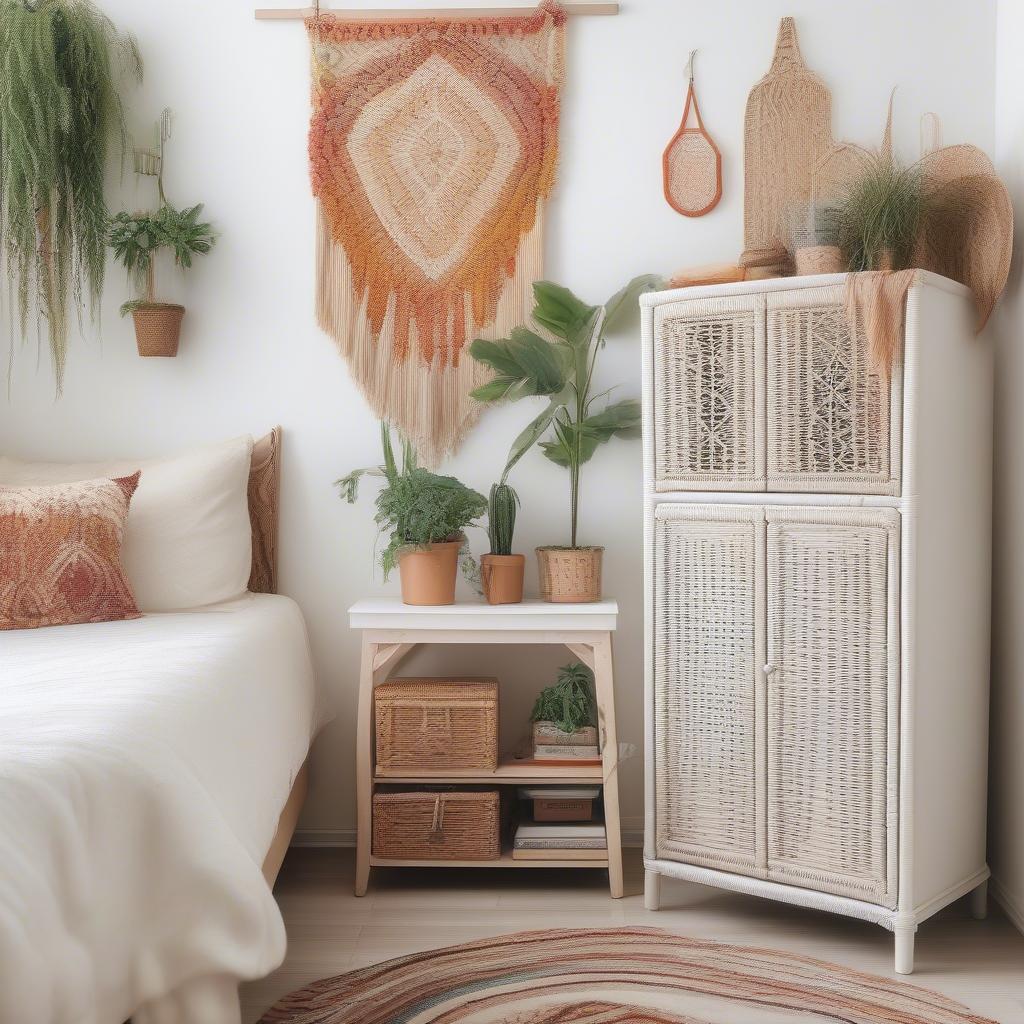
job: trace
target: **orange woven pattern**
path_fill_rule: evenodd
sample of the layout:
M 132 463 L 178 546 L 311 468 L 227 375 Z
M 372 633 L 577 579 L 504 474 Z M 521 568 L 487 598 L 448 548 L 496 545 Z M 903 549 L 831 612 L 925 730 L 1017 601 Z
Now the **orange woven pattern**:
M 320 324 L 335 336 L 375 410 L 400 425 L 430 462 L 454 448 L 465 427 L 472 381 L 443 372 L 458 365 L 464 344 L 496 323 L 506 287 L 526 270 L 529 278 L 508 300 L 507 329 L 527 320 L 530 282 L 539 274 L 539 235 L 524 253 L 523 240 L 532 237 L 555 176 L 564 12 L 552 4 L 522 16 L 485 19 L 424 19 L 368 24 L 329 14 L 308 22 L 313 48 L 313 112 L 309 141 L 312 187 L 319 204 L 322 235 L 317 262 Z M 445 381 L 449 391 L 424 402 L 415 393 L 429 387 L 430 372 Z M 415 376 L 415 390 L 381 364 L 380 354 L 392 365 L 408 365 Z

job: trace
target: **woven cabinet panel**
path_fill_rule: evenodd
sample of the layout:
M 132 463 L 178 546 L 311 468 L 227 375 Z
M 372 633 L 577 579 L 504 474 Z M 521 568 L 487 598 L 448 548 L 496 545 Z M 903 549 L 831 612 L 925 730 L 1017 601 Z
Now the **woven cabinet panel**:
M 891 382 L 871 365 L 867 339 L 862 330 L 852 333 L 848 325 L 841 285 L 782 293 L 769 297 L 767 315 L 767 489 L 892 494 L 898 493 L 898 437 L 895 453 Z
M 757 809 L 758 741 L 763 710 L 760 669 L 763 659 L 758 621 L 764 617 L 763 509 L 662 505 L 656 511 L 654 573 L 655 578 L 654 693 L 657 857 L 761 876 Z
M 708 300 L 685 300 L 658 307 L 655 316 L 655 477 L 658 490 L 691 489 L 764 490 L 764 449 L 760 426 L 764 400 L 764 337 L 763 296 L 741 296 Z
M 892 510 L 854 511 L 792 508 L 767 511 L 768 638 L 767 643 L 767 854 L 769 879 L 895 907 L 898 759 L 898 514 Z

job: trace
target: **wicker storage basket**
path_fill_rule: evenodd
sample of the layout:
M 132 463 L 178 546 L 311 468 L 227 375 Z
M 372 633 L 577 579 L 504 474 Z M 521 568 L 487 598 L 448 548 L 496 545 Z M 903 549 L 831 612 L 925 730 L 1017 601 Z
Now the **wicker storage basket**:
M 374 856 L 388 859 L 445 860 L 494 860 L 500 858 L 500 800 L 498 791 L 479 792 L 422 792 L 376 793 L 373 799 L 372 849 Z
M 410 770 L 480 769 L 491 771 L 498 766 L 498 685 L 496 679 L 459 679 L 411 678 L 389 681 L 377 687 L 374 694 L 376 723 L 376 762 L 378 774 L 398 774 Z

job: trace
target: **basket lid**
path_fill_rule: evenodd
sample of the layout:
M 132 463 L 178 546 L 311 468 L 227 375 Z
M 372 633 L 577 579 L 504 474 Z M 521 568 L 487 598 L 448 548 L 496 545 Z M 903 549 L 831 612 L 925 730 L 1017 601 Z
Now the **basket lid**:
M 449 703 L 455 700 L 497 700 L 498 692 L 498 684 L 496 679 L 466 678 L 403 678 L 388 681 L 377 686 L 374 691 L 375 701 L 383 701 L 401 699 L 414 699 L 418 701 L 436 700 Z

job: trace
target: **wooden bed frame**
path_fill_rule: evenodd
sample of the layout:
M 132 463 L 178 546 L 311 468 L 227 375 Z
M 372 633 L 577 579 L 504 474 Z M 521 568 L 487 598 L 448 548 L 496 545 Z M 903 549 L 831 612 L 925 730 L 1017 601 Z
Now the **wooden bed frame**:
M 254 441 L 248 488 L 248 499 L 253 541 L 253 559 L 248 590 L 258 593 L 277 593 L 277 565 L 280 479 L 281 467 L 281 428 L 277 425 L 267 435 Z M 308 758 L 297 774 L 289 796 L 280 814 L 278 828 L 263 862 L 263 873 L 269 885 L 273 887 L 293 835 L 308 789 Z

